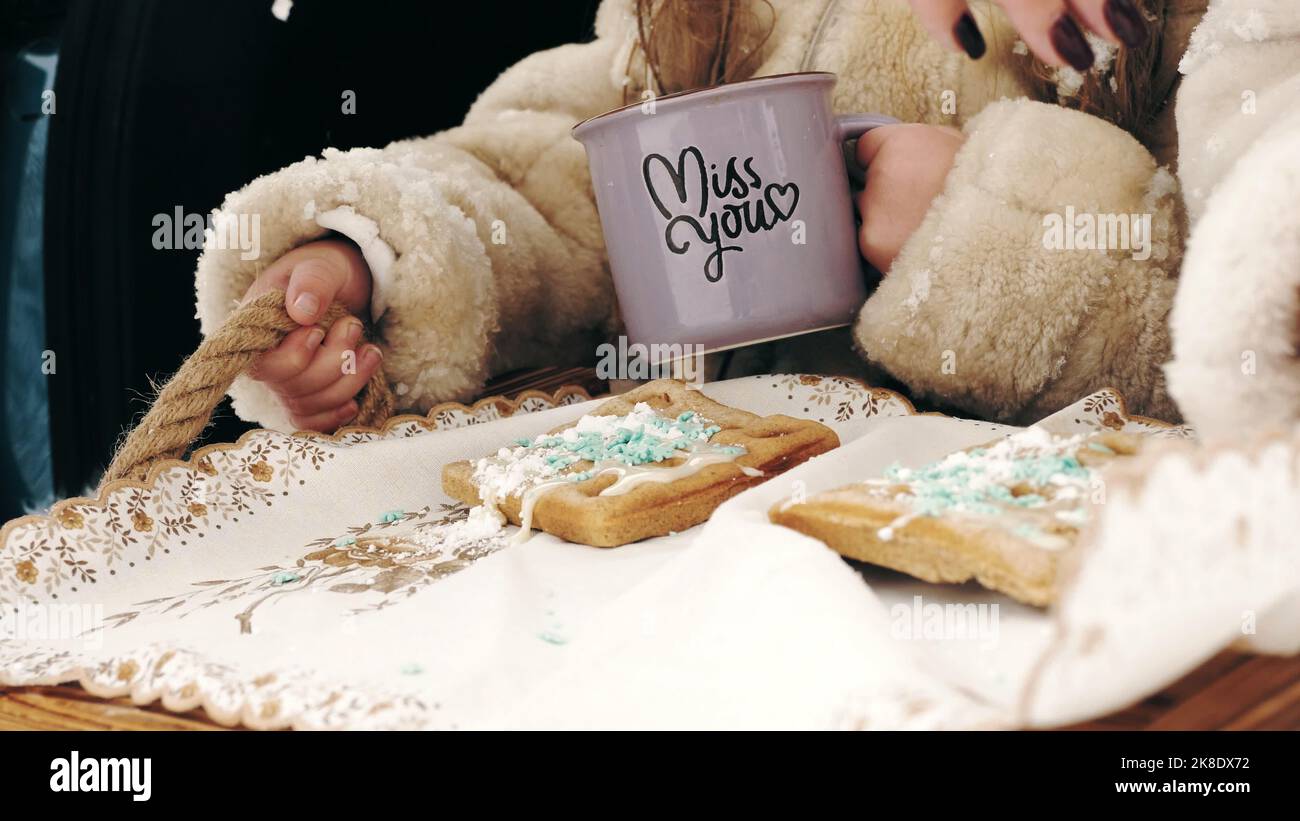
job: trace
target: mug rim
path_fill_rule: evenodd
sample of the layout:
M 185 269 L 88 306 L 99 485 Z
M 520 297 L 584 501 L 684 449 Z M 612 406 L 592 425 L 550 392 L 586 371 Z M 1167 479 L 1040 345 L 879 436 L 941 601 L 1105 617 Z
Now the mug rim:
M 688 97 L 704 97 L 725 95 L 749 86 L 770 84 L 774 81 L 787 81 L 797 78 L 817 79 L 828 78 L 833 79 L 837 76 L 833 72 L 823 71 L 800 71 L 754 77 L 744 80 L 696 89 L 681 91 L 653 98 L 653 102 L 657 105 L 669 101 L 676 102 Z M 583 120 L 572 127 L 571 132 L 575 139 L 580 139 L 579 130 L 587 131 L 596 126 L 598 121 L 603 121 L 643 105 L 647 101 L 642 100 L 629 103 Z

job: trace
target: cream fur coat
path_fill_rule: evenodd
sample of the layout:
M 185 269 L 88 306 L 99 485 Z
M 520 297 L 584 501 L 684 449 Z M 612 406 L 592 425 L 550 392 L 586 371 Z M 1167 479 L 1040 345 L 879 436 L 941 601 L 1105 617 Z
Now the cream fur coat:
M 967 136 L 943 192 L 863 309 L 853 334 L 857 352 L 923 396 L 988 418 L 1030 420 L 1106 385 L 1121 389 L 1134 412 L 1170 418 L 1179 414 L 1166 389 L 1164 367 L 1171 357 L 1170 317 L 1181 265 L 1187 268 L 1176 313 L 1170 386 L 1192 422 L 1221 425 L 1248 413 L 1285 417 L 1300 405 L 1300 368 L 1295 357 L 1296 280 L 1300 262 L 1300 150 L 1300 5 L 1293 0 L 1215 0 L 1187 49 L 1188 38 L 1204 12 L 1204 0 L 1172 0 L 1165 42 L 1165 82 L 1183 75 L 1177 101 L 1146 145 L 1102 119 L 1026 99 L 1009 62 L 1017 37 L 997 11 L 975 5 L 991 50 L 980 62 L 947 52 L 923 34 L 904 0 L 774 0 L 775 27 L 756 75 L 820 69 L 837 73 L 836 110 L 883 112 L 905 120 L 958 126 Z M 508 70 L 479 97 L 460 128 L 378 149 L 331 150 L 260 178 L 226 198 L 221 213 L 260 215 L 262 255 L 245 261 L 237 249 L 207 248 L 197 270 L 198 314 L 204 334 L 214 331 L 262 269 L 285 251 L 336 230 L 360 244 L 375 277 L 372 315 L 382 336 L 386 369 L 403 406 L 416 410 L 473 396 L 491 374 L 510 368 L 591 358 L 595 340 L 617 330 L 617 313 L 583 149 L 569 134 L 574 123 L 619 105 L 635 31 L 628 0 L 603 0 L 593 41 L 536 53 Z M 1054 250 L 1044 247 L 1045 215 L 1151 214 L 1150 253 Z M 290 428 L 286 414 L 265 387 L 242 378 L 231 391 L 239 415 L 269 427 Z M 1247 348 L 1255 353 L 1250 380 L 1241 366 Z M 507 231 L 508 242 L 492 242 L 493 227 Z

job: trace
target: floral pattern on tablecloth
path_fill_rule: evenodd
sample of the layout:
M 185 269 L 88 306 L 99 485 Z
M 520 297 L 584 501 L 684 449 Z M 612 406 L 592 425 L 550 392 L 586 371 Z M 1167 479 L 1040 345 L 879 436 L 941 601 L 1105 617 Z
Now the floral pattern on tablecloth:
M 918 413 L 916 407 L 905 397 L 894 391 L 869 386 L 859 380 L 849 377 L 808 375 L 802 374 L 752 377 L 783 393 L 787 399 L 796 403 L 805 416 L 825 424 L 850 424 L 874 417 L 906 416 Z M 1081 432 L 1115 430 L 1167 438 L 1191 438 L 1194 434 L 1186 425 L 1174 425 L 1128 413 L 1122 394 L 1115 389 L 1105 388 L 1090 395 L 1070 408 L 1047 419 L 1056 428 Z
M 417 511 L 389 511 L 376 521 L 368 521 L 304 543 L 302 557 L 292 563 L 261 566 L 253 573 L 231 579 L 206 579 L 192 582 L 191 589 L 135 603 L 135 608 L 107 614 L 104 618 L 106 630 L 121 626 L 143 616 L 168 612 L 178 619 L 207 608 L 238 601 L 248 605 L 236 614 L 230 628 L 244 634 L 253 634 L 256 611 L 286 596 L 324 592 L 343 595 L 379 593 L 383 598 L 349 610 L 350 616 L 387 608 L 436 581 L 464 569 L 507 544 L 504 535 L 488 539 L 453 541 L 443 535 L 450 532 L 447 526 L 465 519 L 470 509 L 462 504 L 443 504 L 437 512 L 425 507 Z
M 531 413 L 590 400 L 582 388 L 567 387 L 550 396 L 535 391 L 525 392 L 515 402 L 499 396 L 481 400 L 472 406 L 449 403 L 433 408 L 426 417 L 400 415 L 381 428 L 345 428 L 333 437 L 308 432 L 288 435 L 266 430 L 251 431 L 234 444 L 202 448 L 188 462 L 165 465 L 147 487 L 131 482 L 116 482 L 96 500 L 82 498 L 56 503 L 48 516 L 25 516 L 8 523 L 0 533 L 0 602 L 34 601 L 43 595 L 56 600 L 64 589 L 71 593 L 152 560 L 156 554 L 192 549 L 213 530 L 271 507 L 328 465 L 337 449 L 363 443 L 415 436 L 489 422 L 519 413 Z
M 839 423 L 879 416 L 908 416 L 918 412 L 907 399 L 894 391 L 871 387 L 859 380 L 847 377 L 803 375 L 780 375 L 759 378 L 771 381 L 772 387 L 785 392 L 789 399 L 801 403 L 807 417 L 824 424 Z

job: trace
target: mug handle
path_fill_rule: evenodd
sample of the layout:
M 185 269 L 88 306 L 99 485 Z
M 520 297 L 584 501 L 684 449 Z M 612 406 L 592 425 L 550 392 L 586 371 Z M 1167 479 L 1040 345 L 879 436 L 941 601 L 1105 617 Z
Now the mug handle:
M 843 142 L 860 137 L 868 131 L 881 126 L 901 123 L 898 119 L 886 115 L 874 114 L 854 114 L 836 117 L 835 126 L 839 141 Z

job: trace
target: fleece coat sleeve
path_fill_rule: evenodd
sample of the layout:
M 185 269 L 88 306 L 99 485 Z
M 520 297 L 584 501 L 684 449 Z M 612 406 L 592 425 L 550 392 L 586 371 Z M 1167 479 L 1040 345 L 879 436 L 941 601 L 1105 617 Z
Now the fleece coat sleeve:
M 1133 136 L 1100 119 L 1060 107 L 1023 100 L 994 102 L 964 126 L 966 139 L 942 192 L 860 313 L 854 336 L 862 352 L 921 395 L 988 418 L 1029 422 L 1105 386 L 1121 389 L 1133 412 L 1173 419 L 1177 414 L 1165 391 L 1161 367 L 1168 357 L 1167 316 L 1175 289 L 1179 262 L 1181 206 L 1174 179 Z
M 1181 175 L 1192 223 L 1180 288 L 1171 320 L 1174 357 L 1167 369 L 1170 389 L 1188 420 L 1205 439 L 1235 438 L 1249 428 L 1290 427 L 1300 421 L 1300 206 L 1300 113 L 1300 4 L 1292 0 L 1216 0 L 1196 30 L 1180 67 L 1184 75 L 1177 106 Z
M 384 357 L 384 368 L 402 408 L 423 412 L 438 402 L 470 398 L 494 371 L 545 363 L 563 349 L 594 350 L 587 340 L 604 332 L 616 315 L 612 288 L 603 261 L 603 240 L 591 193 L 583 147 L 569 135 L 574 123 L 622 103 L 610 70 L 623 43 L 618 36 L 601 36 L 591 43 L 565 46 L 533 55 L 507 71 L 481 95 L 460 127 L 426 138 L 396 142 L 383 149 L 330 150 L 258 179 L 226 198 L 214 221 L 254 216 L 260 229 L 261 254 L 255 259 L 210 241 L 199 262 L 196 277 L 198 316 L 205 336 L 219 326 L 265 267 L 289 250 L 337 231 L 361 246 L 375 282 L 371 309 Z M 291 429 L 286 413 L 266 386 L 242 376 L 230 391 L 237 414 L 267 427 Z

